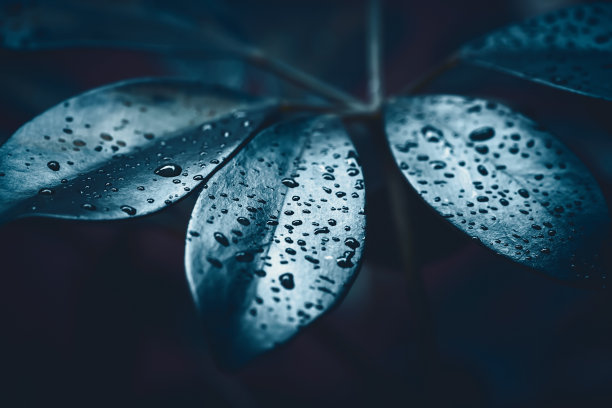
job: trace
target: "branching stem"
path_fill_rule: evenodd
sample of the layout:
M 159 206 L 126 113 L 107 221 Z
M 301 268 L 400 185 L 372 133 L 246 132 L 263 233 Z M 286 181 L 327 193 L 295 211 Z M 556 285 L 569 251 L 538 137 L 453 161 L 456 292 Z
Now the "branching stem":
M 351 95 L 317 78 L 282 61 L 268 55 L 259 49 L 242 43 L 224 35 L 219 33 L 207 33 L 207 36 L 223 48 L 227 53 L 242 58 L 249 63 L 264 70 L 272 73 L 294 85 L 310 92 L 326 100 L 352 110 L 361 111 L 367 110 L 368 107 L 363 103 Z
M 403 88 L 402 94 L 415 94 L 420 92 L 425 89 L 436 79 L 448 71 L 457 66 L 460 61 L 458 55 L 452 54 L 441 63 L 436 66 L 421 77 L 417 79 L 404 89 Z
M 369 0 L 368 15 L 368 27 L 366 40 L 368 71 L 368 86 L 370 110 L 378 110 L 382 102 L 384 92 L 382 72 L 382 29 L 381 18 L 382 20 L 380 0 Z

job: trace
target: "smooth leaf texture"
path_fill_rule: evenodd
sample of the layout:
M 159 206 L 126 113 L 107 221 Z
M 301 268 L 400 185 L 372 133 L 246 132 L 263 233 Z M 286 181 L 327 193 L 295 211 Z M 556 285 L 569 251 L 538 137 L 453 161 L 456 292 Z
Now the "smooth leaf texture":
M 183 197 L 215 169 L 253 133 L 272 109 L 273 102 L 257 101 L 235 93 L 189 81 L 145 79 L 123 82 L 96 89 L 68 100 L 50 109 L 23 126 L 0 148 L 0 219 L 32 215 L 87 219 L 116 219 L 151 213 Z
M 7 48 L 22 49 L 42 49 L 60 47 L 106 46 L 175 51 L 181 50 L 220 51 L 231 45 L 227 41 L 228 36 L 223 29 L 212 21 L 191 21 L 185 16 L 176 16 L 164 11 L 131 2 L 89 2 L 45 0 L 28 2 L 25 4 L 0 6 L 0 40 Z
M 577 93 L 612 101 L 612 3 L 597 3 L 589 5 L 582 5 L 549 13 L 494 32 L 465 46 L 459 53 L 466 62 L 496 69 L 527 79 Z
M 334 117 L 320 117 L 315 119 L 300 119 L 271 127 L 256 136 L 232 161 L 213 177 L 198 199 L 189 224 L 186 252 L 186 269 L 192 292 L 200 312 L 212 346 L 222 363 L 236 366 L 284 342 L 339 301 L 355 277 L 364 247 L 365 227 L 365 195 L 362 175 L 354 148 L 340 120 Z
M 610 230 L 610 219 L 601 191 L 585 166 L 562 144 L 527 118 L 499 104 L 456 96 L 425 96 L 391 101 L 385 108 L 385 127 L 391 150 L 405 177 L 426 202 L 455 226 L 495 251 L 521 263 L 540 270 L 556 278 L 601 286 L 605 284 L 606 272 L 597 268 L 597 253 Z

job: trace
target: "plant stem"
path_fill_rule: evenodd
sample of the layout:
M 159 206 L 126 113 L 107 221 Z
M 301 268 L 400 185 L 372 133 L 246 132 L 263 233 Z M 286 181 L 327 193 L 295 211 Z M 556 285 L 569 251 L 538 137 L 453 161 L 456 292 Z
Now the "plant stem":
M 420 92 L 425 89 L 436 79 L 459 64 L 460 60 L 457 54 L 452 54 L 439 64 L 429 71 L 424 75 L 413 82 L 410 85 L 403 89 L 402 94 L 415 94 Z
M 245 56 L 248 62 L 270 72 L 275 74 L 289 82 L 295 85 L 327 100 L 341 105 L 346 108 L 361 111 L 366 110 L 367 106 L 360 101 L 345 92 L 322 81 L 279 60 L 267 56 L 258 50 L 254 50 Z
M 438 365 L 437 335 L 428 294 L 422 275 L 422 261 L 416 248 L 416 241 L 418 233 L 414 217 L 418 212 L 415 203 L 415 193 L 406 181 L 394 159 L 386 139 L 384 125 L 384 116 L 380 116 L 378 121 L 373 121 L 371 127 L 373 133 L 377 138 L 381 147 L 379 152 L 384 170 L 389 210 L 394 222 L 394 228 L 401 265 L 406 278 L 409 306 L 409 313 L 414 322 L 416 346 L 419 354 L 415 364 L 415 371 L 418 373 L 414 389 L 417 406 L 427 406 L 427 395 Z
M 381 19 L 382 21 L 380 0 L 370 0 L 368 10 L 368 27 L 366 39 L 368 71 L 368 85 L 370 109 L 375 111 L 380 107 L 384 94 L 382 73 L 382 40 Z
M 229 54 L 242 58 L 249 63 L 274 74 L 298 87 L 308 91 L 324 99 L 338 104 L 346 108 L 358 111 L 362 111 L 367 110 L 367 106 L 357 99 L 349 94 L 317 78 L 282 61 L 265 54 L 262 50 L 242 43 L 220 33 L 214 33 L 206 32 L 207 37 L 215 42 Z

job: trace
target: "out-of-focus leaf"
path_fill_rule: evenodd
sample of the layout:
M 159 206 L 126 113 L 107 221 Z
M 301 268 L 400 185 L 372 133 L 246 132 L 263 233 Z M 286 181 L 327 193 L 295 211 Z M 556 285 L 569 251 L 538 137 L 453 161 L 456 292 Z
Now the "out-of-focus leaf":
M 0 218 L 7 219 L 25 216 L 44 216 L 86 219 L 116 219 L 151 213 L 181 198 L 224 162 L 257 128 L 272 110 L 273 102 L 254 100 L 227 90 L 212 87 L 195 82 L 166 79 L 147 79 L 122 82 L 93 90 L 55 106 L 21 127 L 0 149 Z
M 496 252 L 559 279 L 601 286 L 605 284 L 606 271 L 598 269 L 598 252 L 610 229 L 608 210 L 600 189 L 586 167 L 562 144 L 527 118 L 497 103 L 455 96 L 425 96 L 399 99 L 389 102 L 385 109 L 385 127 L 391 150 L 405 177 L 427 203 L 454 225 Z
M 212 346 L 222 362 L 233 367 L 288 340 L 304 326 L 328 310 L 340 300 L 353 280 L 361 258 L 365 238 L 364 188 L 362 175 L 354 148 L 340 120 L 334 117 L 320 117 L 313 119 L 300 119 L 271 127 L 259 134 L 225 167 L 212 178 L 196 203 L 188 229 L 186 253 L 186 269 L 192 292 L 200 312 Z
M 608 100 L 612 100 L 612 3 L 597 3 L 589 5 L 582 5 L 549 13 L 502 29 L 470 43 L 460 50 L 460 55 L 466 62 L 496 69 L 527 79 L 576 93 Z
M 231 45 L 228 39 L 232 37 L 212 20 L 204 21 L 192 21 L 185 16 L 176 16 L 163 10 L 129 2 L 34 1 L 23 4 L 11 3 L 0 7 L 0 37 L 6 47 L 18 49 L 41 49 L 61 47 L 103 46 L 173 51 L 187 50 L 206 51 L 222 51 Z

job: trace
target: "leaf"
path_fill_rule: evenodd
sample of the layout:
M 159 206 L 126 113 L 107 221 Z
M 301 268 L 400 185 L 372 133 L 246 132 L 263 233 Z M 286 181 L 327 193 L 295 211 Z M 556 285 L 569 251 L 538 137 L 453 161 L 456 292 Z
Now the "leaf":
M 497 103 L 455 96 L 424 96 L 394 100 L 385 107 L 385 127 L 391 150 L 405 177 L 425 201 L 456 227 L 495 251 L 515 261 L 540 270 L 555 278 L 587 284 L 604 285 L 606 272 L 597 268 L 597 252 L 609 231 L 610 221 L 605 201 L 597 184 L 585 166 L 563 145 L 529 119 Z
M 460 50 L 460 54 L 466 62 L 503 71 L 519 77 L 580 94 L 612 101 L 612 3 L 598 3 L 563 9 L 509 26 L 468 44 Z
M 235 93 L 189 81 L 145 79 L 122 82 L 93 90 L 59 104 L 21 127 L 0 149 L 0 219 L 28 216 L 43 216 L 86 219 L 117 219 L 152 213 L 181 198 L 224 162 L 257 128 L 272 109 L 272 102 L 257 101 Z
M 236 366 L 288 340 L 302 328 L 340 301 L 355 277 L 364 247 L 365 224 L 363 179 L 354 148 L 340 120 L 334 117 L 321 117 L 313 119 L 299 119 L 271 127 L 259 134 L 231 162 L 212 178 L 196 203 L 188 229 L 186 252 L 186 270 L 192 293 L 199 309 L 212 346 L 222 362 L 230 366 Z
M 25 4 L 0 6 L 0 39 L 6 47 L 17 49 L 43 49 L 61 47 L 106 46 L 175 51 L 182 50 L 213 51 L 221 51 L 230 45 L 228 34 L 211 20 L 197 22 L 191 21 L 185 16 L 178 16 L 150 6 L 146 7 L 132 2 L 86 2 L 66 1 L 57 0 L 53 1 L 35 1 Z

